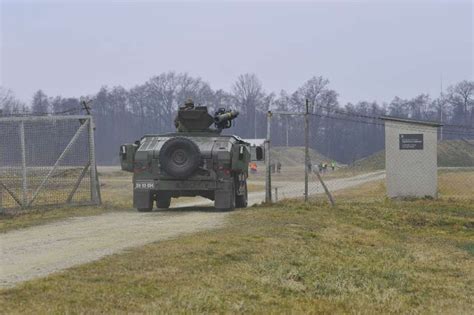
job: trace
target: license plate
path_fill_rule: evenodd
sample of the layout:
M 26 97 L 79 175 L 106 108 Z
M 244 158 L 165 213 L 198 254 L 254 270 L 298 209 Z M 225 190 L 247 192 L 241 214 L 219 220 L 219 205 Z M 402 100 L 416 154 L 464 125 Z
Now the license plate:
M 135 185 L 135 189 L 148 189 L 146 190 L 154 189 L 154 182 L 150 181 L 151 182 L 136 182 Z

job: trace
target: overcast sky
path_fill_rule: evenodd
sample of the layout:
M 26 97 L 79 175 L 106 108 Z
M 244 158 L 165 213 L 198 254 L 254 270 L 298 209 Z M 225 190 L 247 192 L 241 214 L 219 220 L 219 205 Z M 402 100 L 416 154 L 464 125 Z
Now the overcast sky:
M 21 1 L 1 0 L 1 85 L 11 89 L 24 101 L 30 101 L 35 90 L 42 89 L 50 96 L 78 96 L 97 92 L 101 86 L 121 85 L 128 88 L 144 82 L 154 75 L 171 70 L 201 77 L 215 88 L 229 89 L 238 75 L 247 72 L 256 73 L 263 83 L 266 91 L 294 90 L 313 75 L 321 75 L 331 80 L 331 87 L 339 93 L 341 102 L 365 100 L 390 101 L 394 96 L 411 97 L 421 93 L 439 94 L 441 74 L 445 85 L 466 79 L 473 80 L 473 1 L 410 1 L 268 2 L 212 2 L 106 1 Z

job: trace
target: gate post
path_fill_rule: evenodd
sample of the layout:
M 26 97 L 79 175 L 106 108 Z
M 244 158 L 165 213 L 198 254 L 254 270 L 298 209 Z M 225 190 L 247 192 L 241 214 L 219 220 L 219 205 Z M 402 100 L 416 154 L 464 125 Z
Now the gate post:
M 92 116 L 89 116 L 88 125 L 89 123 L 89 143 L 90 165 L 90 179 L 91 199 L 93 203 L 97 205 L 101 204 L 99 189 L 100 189 L 98 181 L 97 168 L 96 163 L 95 150 L 94 131 L 93 120 Z
M 304 123 L 305 151 L 305 170 L 304 195 L 304 199 L 306 203 L 308 200 L 308 178 L 311 165 L 310 166 L 309 151 L 309 101 L 310 100 L 306 99 L 306 106 L 304 118 Z
M 26 154 L 25 135 L 24 124 L 24 120 L 20 120 L 20 143 L 21 147 L 22 169 L 22 206 L 23 208 L 27 207 L 28 203 L 27 186 L 27 177 L 26 158 Z
M 265 161 L 266 165 L 265 172 L 265 182 L 266 190 L 265 201 L 266 203 L 270 203 L 272 202 L 271 179 L 271 159 L 270 155 L 271 145 L 270 140 L 271 142 L 271 122 L 272 112 L 268 110 L 267 117 L 267 134 L 265 144 Z

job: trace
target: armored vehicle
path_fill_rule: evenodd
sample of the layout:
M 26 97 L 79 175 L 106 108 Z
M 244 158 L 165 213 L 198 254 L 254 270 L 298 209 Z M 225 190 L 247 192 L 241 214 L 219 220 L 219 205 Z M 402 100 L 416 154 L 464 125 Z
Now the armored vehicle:
M 200 196 L 213 200 L 216 208 L 222 210 L 232 210 L 236 207 L 246 207 L 248 193 L 247 188 L 248 166 L 251 159 L 250 145 L 236 135 L 222 135 L 221 130 L 231 127 L 233 119 L 237 117 L 239 112 L 230 110 L 220 109 L 211 117 L 206 106 L 195 107 L 186 105 L 178 110 L 178 114 L 175 121 L 177 132 L 159 135 L 145 135 L 141 140 L 131 144 L 125 144 L 120 147 L 120 157 L 122 170 L 133 172 L 133 205 L 139 211 L 151 211 L 155 201 L 158 208 L 169 208 L 171 198 L 185 196 Z M 263 160 L 263 149 L 259 147 L 255 151 L 255 160 Z

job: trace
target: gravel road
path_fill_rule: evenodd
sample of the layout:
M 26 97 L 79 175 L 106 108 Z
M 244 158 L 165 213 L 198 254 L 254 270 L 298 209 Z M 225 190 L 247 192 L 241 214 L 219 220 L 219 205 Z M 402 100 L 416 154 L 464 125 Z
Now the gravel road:
M 70 267 L 99 259 L 104 256 L 119 252 L 125 249 L 200 231 L 222 227 L 225 223 L 228 213 L 210 211 L 210 201 L 200 199 L 195 202 L 179 203 L 176 211 L 161 211 L 149 213 L 127 212 L 108 213 L 96 216 L 71 218 L 66 220 L 0 234 L 0 288 L 11 287 L 20 282 L 44 276 Z M 349 178 L 328 180 L 326 184 L 330 190 L 334 191 L 359 185 L 368 182 L 385 178 L 384 172 L 374 172 Z M 279 182 L 273 184 L 279 187 L 279 198 L 297 197 L 302 196 L 304 184 L 299 182 Z M 248 195 L 250 205 L 262 202 L 264 198 L 264 192 L 255 192 Z M 310 194 L 323 193 L 321 185 L 311 184 Z

